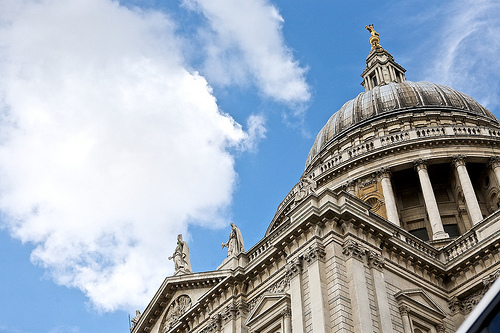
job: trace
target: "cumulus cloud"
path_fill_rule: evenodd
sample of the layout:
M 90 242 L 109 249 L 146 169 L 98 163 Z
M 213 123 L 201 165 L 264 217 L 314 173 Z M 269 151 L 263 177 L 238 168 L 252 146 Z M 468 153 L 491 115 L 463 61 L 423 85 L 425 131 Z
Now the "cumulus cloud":
M 498 93 L 500 86 L 500 35 L 498 31 L 498 18 L 500 14 L 500 2 L 492 0 L 461 0 L 446 5 L 439 11 L 439 19 L 442 23 L 442 27 L 435 32 L 439 39 L 436 43 L 438 50 L 438 54 L 435 61 L 431 64 L 428 76 L 431 81 L 444 83 L 471 95 L 481 103 L 491 108 L 497 108 L 500 104 Z
M 205 44 L 207 55 L 205 66 L 205 73 L 209 79 L 221 84 L 235 84 L 245 82 L 249 76 L 263 94 L 277 101 L 292 105 L 300 112 L 305 109 L 296 107 L 310 100 L 310 89 L 305 79 L 306 69 L 299 64 L 294 58 L 292 50 L 285 45 L 282 30 L 283 19 L 276 8 L 265 0 L 243 1 L 219 0 L 183 0 L 186 7 L 202 13 L 208 22 L 210 29 L 201 31 Z
M 0 20 L 0 209 L 4 218 L 3 222 L 15 237 L 35 245 L 31 259 L 46 268 L 58 283 L 82 289 L 100 310 L 143 306 L 169 272 L 166 258 L 173 250 L 176 233 L 186 232 L 188 222 L 217 223 L 231 199 L 236 177 L 231 149 L 249 148 L 266 133 L 262 116 L 249 117 L 249 131 L 245 132 L 230 116 L 221 112 L 205 78 L 186 69 L 172 21 L 162 13 L 127 9 L 110 0 L 13 0 L 3 1 Z M 291 59 L 287 66 L 297 73 L 304 73 Z M 271 92 L 284 77 L 280 77 L 266 89 Z M 308 90 L 303 86 L 296 88 L 298 94 Z

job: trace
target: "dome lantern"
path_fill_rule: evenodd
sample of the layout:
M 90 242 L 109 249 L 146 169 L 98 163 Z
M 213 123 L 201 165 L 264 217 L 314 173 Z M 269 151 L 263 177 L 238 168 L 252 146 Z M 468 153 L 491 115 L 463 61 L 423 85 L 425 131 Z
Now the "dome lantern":
M 366 67 L 361 75 L 363 78 L 362 84 L 367 92 L 375 87 L 385 85 L 391 82 L 395 82 L 400 83 L 405 81 L 405 74 L 406 70 L 400 65 L 394 61 L 394 59 L 390 53 L 383 49 L 379 43 L 380 41 L 379 33 L 374 30 L 373 25 L 364 26 L 371 34 L 369 41 L 372 46 L 369 54 L 366 60 Z

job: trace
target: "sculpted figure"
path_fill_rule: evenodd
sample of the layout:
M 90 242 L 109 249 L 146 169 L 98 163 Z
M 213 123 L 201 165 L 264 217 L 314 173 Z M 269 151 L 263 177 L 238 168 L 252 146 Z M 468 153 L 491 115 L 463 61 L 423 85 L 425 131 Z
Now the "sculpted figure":
M 140 318 L 141 314 L 142 313 L 138 310 L 136 310 L 136 314 L 134 318 L 131 319 L 132 327 L 133 328 L 138 322 Z
M 182 234 L 179 234 L 177 238 L 177 245 L 173 254 L 173 255 L 168 258 L 169 260 L 173 260 L 175 267 L 175 271 L 174 275 L 179 275 L 192 273 L 190 261 L 189 248 L 186 242 L 182 238 Z
M 241 253 L 244 252 L 244 245 L 242 235 L 240 230 L 234 223 L 230 223 L 232 228 L 231 233 L 230 233 L 228 242 L 224 243 L 222 243 L 222 248 L 226 247 L 228 248 L 228 252 L 227 257 L 236 256 Z
M 367 29 L 371 34 L 371 38 L 370 36 L 369 42 L 372 46 L 372 49 L 377 48 L 381 48 L 380 43 L 379 45 L 380 41 L 379 33 L 375 31 L 375 30 L 372 23 L 371 25 L 369 25 L 365 26 L 366 31 Z

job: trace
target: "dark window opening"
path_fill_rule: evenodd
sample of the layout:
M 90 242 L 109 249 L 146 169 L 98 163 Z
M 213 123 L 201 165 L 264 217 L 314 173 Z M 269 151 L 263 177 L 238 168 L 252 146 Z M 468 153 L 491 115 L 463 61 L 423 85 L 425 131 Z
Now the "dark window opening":
M 413 235 L 424 241 L 429 241 L 429 237 L 427 231 L 427 230 L 424 226 L 424 228 L 415 229 L 410 231 L 409 232 Z

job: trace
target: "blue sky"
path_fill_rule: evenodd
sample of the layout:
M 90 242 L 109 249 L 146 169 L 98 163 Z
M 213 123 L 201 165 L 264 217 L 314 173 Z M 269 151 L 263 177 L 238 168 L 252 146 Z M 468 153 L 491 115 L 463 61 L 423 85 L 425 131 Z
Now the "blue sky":
M 381 43 L 407 71 L 407 80 L 443 83 L 472 96 L 499 116 L 500 54 L 499 4 L 495 1 L 411 1 L 361 2 L 277 0 L 273 1 L 187 0 L 171 1 L 47 0 L 0 0 L 0 265 L 0 332 L 24 333 L 127 332 L 127 315 L 143 309 L 164 278 L 173 273 L 173 264 L 166 259 L 174 249 L 176 233 L 183 233 L 190 246 L 193 271 L 215 270 L 227 253 L 219 245 L 226 241 L 233 221 L 242 231 L 247 249 L 262 237 L 278 205 L 300 177 L 309 150 L 318 131 L 336 110 L 363 90 L 360 79 L 370 47 L 364 25 L 373 23 L 381 38 Z

